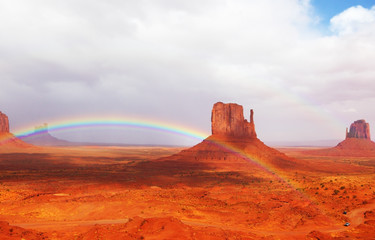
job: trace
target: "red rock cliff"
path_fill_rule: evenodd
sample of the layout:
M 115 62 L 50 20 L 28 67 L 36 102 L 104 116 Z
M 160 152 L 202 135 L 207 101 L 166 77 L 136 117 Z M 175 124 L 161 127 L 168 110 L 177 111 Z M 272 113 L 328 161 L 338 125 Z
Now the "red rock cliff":
M 219 102 L 213 105 L 211 120 L 212 135 L 221 136 L 233 137 L 240 138 L 256 138 L 257 136 L 255 131 L 255 127 L 253 117 L 253 110 L 250 111 L 250 123 L 244 118 L 243 111 L 243 107 L 240 105 L 232 103 L 225 104 L 221 102 Z
M 6 115 L 1 112 L 0 113 L 0 133 L 9 133 L 9 123 L 7 115 Z
M 358 120 L 351 124 L 349 132 L 347 132 L 346 137 L 347 138 L 354 138 L 369 139 L 370 141 L 370 130 L 369 123 L 366 123 L 365 120 Z

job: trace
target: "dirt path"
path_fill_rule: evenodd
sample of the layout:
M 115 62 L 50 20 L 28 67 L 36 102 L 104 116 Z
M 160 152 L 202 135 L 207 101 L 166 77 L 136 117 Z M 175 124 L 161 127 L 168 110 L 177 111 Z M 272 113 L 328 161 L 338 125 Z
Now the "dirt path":
M 281 237 L 287 237 L 285 238 L 296 236 L 305 236 L 314 230 L 318 230 L 324 233 L 344 232 L 350 228 L 356 227 L 361 224 L 365 222 L 364 216 L 364 212 L 375 209 L 375 202 L 366 205 L 360 208 L 355 209 L 349 212 L 347 216 L 348 216 L 350 225 L 349 227 L 344 226 L 344 223 L 336 226 L 319 227 L 319 229 L 314 228 L 310 226 L 304 227 L 297 230 L 287 231 L 281 231 L 283 230 L 276 231 L 258 230 L 248 229 L 249 232 L 259 235 L 267 236 L 271 235 L 275 235 Z M 211 227 L 215 227 L 223 229 L 239 231 L 244 231 L 244 229 L 239 228 L 235 229 L 232 227 L 221 225 L 209 224 L 201 222 L 189 221 L 181 221 L 186 224 L 190 225 Z
M 54 228 L 58 228 L 58 229 L 62 228 L 78 226 L 90 226 L 98 224 L 100 225 L 103 224 L 121 224 L 126 223 L 130 220 L 128 219 L 106 219 L 102 220 L 98 220 L 78 221 L 57 221 L 43 222 L 23 223 L 19 223 L 11 224 L 11 225 L 20 227 L 24 228 L 34 229 L 41 230 L 39 229 Z
M 364 213 L 367 211 L 375 209 L 375 202 L 368 204 L 363 207 L 359 208 L 353 210 L 348 213 L 348 217 L 350 220 L 351 227 L 352 226 L 356 227 L 361 224 L 365 221 L 364 217 Z
M 62 229 L 67 227 L 84 226 L 92 226 L 98 224 L 122 224 L 127 223 L 130 219 L 106 219 L 102 220 L 74 221 L 62 221 L 54 222 L 56 221 L 46 222 L 20 223 L 15 223 L 10 225 L 18 226 L 24 228 L 34 229 L 38 230 L 49 229 Z M 303 236 L 309 233 L 314 230 L 311 226 L 305 228 L 301 228 L 295 231 L 272 231 L 237 228 L 230 227 L 220 224 L 211 224 L 203 222 L 187 220 L 182 220 L 183 223 L 188 225 L 204 227 L 211 227 L 220 228 L 225 230 L 244 231 L 253 233 L 259 235 L 267 236 L 268 235 L 274 235 L 282 237 Z M 348 227 L 341 225 L 326 227 L 320 227 L 318 230 L 325 233 L 340 232 L 346 231 L 350 228 L 356 227 L 361 224 L 365 221 L 364 216 L 364 212 L 375 209 L 375 202 L 374 202 L 348 212 L 349 223 L 352 224 Z

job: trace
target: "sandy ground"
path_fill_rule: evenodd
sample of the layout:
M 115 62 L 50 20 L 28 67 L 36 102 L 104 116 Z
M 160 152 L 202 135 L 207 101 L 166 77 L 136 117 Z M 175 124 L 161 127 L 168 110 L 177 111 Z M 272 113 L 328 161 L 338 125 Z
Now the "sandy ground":
M 203 162 L 192 164 L 177 164 L 173 162 L 155 160 L 180 152 L 183 148 L 151 147 L 88 147 L 50 148 L 35 147 L 24 149 L 0 149 L 0 222 L 0 239 L 375 239 L 375 170 L 375 157 L 342 157 L 309 155 L 302 148 L 284 148 L 279 150 L 294 158 L 305 167 L 298 169 L 264 169 L 242 166 L 231 169 L 218 167 L 220 163 L 213 168 Z M 343 226 L 347 221 L 351 226 Z

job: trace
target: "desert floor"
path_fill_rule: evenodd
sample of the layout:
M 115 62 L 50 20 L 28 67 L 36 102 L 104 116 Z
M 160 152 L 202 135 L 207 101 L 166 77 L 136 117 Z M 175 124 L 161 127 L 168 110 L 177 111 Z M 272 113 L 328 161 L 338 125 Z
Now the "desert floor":
M 65 147 L 60 148 L 35 147 L 26 149 L 0 149 L 0 239 L 375 239 L 375 158 L 367 157 L 330 157 L 309 155 L 305 148 L 283 148 L 279 150 L 296 159 L 306 167 L 301 170 L 253 169 L 249 168 L 239 169 L 201 168 L 193 166 L 162 164 L 154 160 L 179 152 L 183 148 L 153 147 Z M 351 226 L 343 226 L 348 222 Z

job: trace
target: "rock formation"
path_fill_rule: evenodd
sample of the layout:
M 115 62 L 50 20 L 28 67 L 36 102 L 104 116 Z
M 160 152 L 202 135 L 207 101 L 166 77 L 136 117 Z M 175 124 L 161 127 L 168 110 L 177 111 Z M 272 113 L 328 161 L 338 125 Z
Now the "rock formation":
M 76 145 L 68 141 L 59 139 L 51 135 L 49 132 L 47 123 L 43 124 L 35 127 L 35 129 L 34 133 L 20 137 L 24 142 L 35 145 L 44 146 L 67 146 Z
M 202 168 L 202 167 L 226 169 L 238 169 L 259 168 L 262 164 L 269 165 L 280 168 L 297 168 L 295 159 L 290 158 L 275 149 L 269 147 L 257 138 L 254 121 L 254 111 L 250 110 L 250 122 L 244 119 L 243 110 L 243 106 L 232 103 L 227 104 L 220 102 L 213 105 L 211 120 L 211 124 L 212 134 L 200 143 L 192 147 L 172 156 L 160 159 L 160 160 L 177 168 L 183 167 Z
M 348 129 L 346 130 L 347 134 L 346 133 L 346 138 L 355 138 L 366 139 L 370 140 L 370 130 L 369 123 L 365 123 L 367 122 L 364 120 L 358 120 L 353 123 L 352 123 L 350 127 L 350 131 L 348 133 Z
M 219 102 L 213 105 L 211 119 L 211 123 L 212 135 L 225 136 L 229 137 L 242 138 L 256 138 L 257 136 L 255 131 L 255 127 L 253 119 L 253 110 L 250 111 L 250 122 L 244 119 L 243 110 L 243 106 L 232 103 L 226 104 Z
M 0 113 L 0 146 L 3 147 L 14 147 L 18 148 L 31 147 L 31 145 L 27 144 L 13 135 L 9 130 L 9 121 L 7 115 L 1 112 Z
M 375 142 L 371 141 L 370 136 L 370 129 L 369 124 L 364 120 L 358 120 L 350 125 L 350 130 L 346 129 L 346 139 L 340 142 L 336 147 L 318 150 L 307 151 L 305 152 L 309 154 L 331 156 L 339 156 L 358 157 L 362 157 L 375 156 Z
M 0 111 L 0 133 L 9 133 L 9 121 L 7 115 L 6 115 Z
M 48 133 L 48 124 L 46 123 L 43 124 L 39 126 L 36 126 L 35 129 L 35 133 Z

